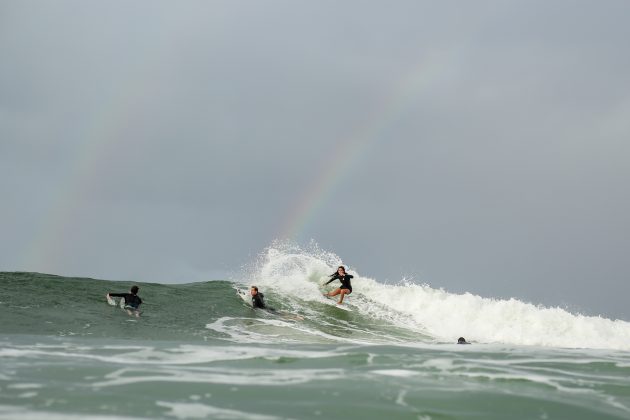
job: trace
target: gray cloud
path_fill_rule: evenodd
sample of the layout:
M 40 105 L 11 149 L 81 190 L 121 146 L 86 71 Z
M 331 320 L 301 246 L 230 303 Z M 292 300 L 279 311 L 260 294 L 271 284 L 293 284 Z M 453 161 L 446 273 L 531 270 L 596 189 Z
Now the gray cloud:
M 453 291 L 522 299 L 630 320 L 627 304 L 630 196 L 628 192 L 630 149 L 630 57 L 627 50 L 629 6 L 626 2 L 474 2 L 367 4 L 363 2 L 145 2 L 4 2 L 0 7 L 0 180 L 2 244 L 0 248 L 0 268 L 151 281 L 195 281 L 230 274 L 281 234 L 292 212 L 345 149 L 347 166 L 296 239 L 304 243 L 312 238 L 366 275 L 393 282 L 405 275 Z M 344 149 L 364 129 L 354 148 Z

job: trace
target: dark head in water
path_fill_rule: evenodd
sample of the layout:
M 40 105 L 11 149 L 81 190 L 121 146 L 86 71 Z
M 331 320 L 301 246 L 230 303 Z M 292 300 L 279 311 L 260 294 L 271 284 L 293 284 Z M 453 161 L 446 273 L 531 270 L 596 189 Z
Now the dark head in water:
M 459 337 L 457 344 L 472 344 L 468 342 L 467 342 L 465 338 L 463 337 Z
M 136 285 L 135 285 L 131 287 L 130 291 L 132 294 L 137 295 L 138 291 L 139 291 L 139 287 Z

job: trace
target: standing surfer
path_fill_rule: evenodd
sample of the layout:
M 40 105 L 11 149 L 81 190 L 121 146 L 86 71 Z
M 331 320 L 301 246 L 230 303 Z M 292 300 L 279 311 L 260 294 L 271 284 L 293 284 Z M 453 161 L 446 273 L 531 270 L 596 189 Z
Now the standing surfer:
M 326 285 L 330 283 L 335 280 L 339 280 L 341 283 L 340 287 L 324 295 L 328 297 L 332 297 L 340 295 L 339 299 L 338 304 L 342 304 L 345 296 L 352 293 L 352 288 L 350 280 L 354 277 L 346 272 L 344 266 L 339 266 L 336 272 L 329 276 L 332 278 L 323 285 Z

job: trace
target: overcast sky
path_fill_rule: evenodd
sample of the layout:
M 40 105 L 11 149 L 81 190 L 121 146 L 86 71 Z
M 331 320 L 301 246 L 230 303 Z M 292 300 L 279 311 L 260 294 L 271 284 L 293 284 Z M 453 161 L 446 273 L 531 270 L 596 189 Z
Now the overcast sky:
M 300 244 L 312 239 L 364 275 L 389 283 L 405 277 L 451 291 L 565 306 L 574 311 L 630 319 L 630 1 L 398 1 L 392 2 L 340 1 L 0 1 L 0 271 L 32 271 L 123 280 L 185 282 L 224 278 L 251 260 L 274 240 L 288 234 Z

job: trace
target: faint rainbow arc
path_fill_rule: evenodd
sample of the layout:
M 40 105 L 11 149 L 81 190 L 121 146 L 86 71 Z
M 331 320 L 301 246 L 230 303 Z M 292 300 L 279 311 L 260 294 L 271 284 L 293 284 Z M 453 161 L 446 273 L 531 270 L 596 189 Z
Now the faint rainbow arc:
M 382 135 L 383 131 L 396 121 L 423 90 L 428 85 L 439 77 L 440 69 L 444 67 L 445 62 L 444 58 L 435 58 L 430 61 L 425 61 L 416 66 L 391 89 L 389 94 L 375 110 L 365 123 L 354 127 L 333 153 L 332 162 L 328 161 L 326 166 L 331 166 L 331 170 L 325 171 L 311 183 L 286 218 L 287 222 L 282 225 L 278 239 L 286 239 L 295 240 L 312 221 L 318 212 L 331 198 L 335 190 L 363 158 L 383 139 Z
M 21 255 L 19 266 L 29 269 L 40 267 L 47 270 L 56 269 L 60 259 L 59 251 L 64 248 L 59 245 L 71 235 L 72 218 L 77 216 L 76 212 L 82 192 L 86 192 L 103 167 L 102 160 L 109 150 L 113 150 L 117 144 L 123 141 L 123 133 L 132 115 L 136 115 L 135 110 L 142 109 L 142 104 L 148 100 L 152 79 L 144 77 L 133 77 L 138 74 L 132 71 L 131 76 L 119 84 L 119 88 L 112 92 L 99 108 L 92 113 L 93 117 L 82 131 L 84 140 L 71 161 L 74 165 L 48 205 L 48 209 L 45 219 L 39 222 L 40 227 Z M 108 174 L 103 170 L 102 177 Z

